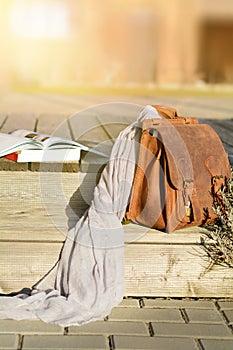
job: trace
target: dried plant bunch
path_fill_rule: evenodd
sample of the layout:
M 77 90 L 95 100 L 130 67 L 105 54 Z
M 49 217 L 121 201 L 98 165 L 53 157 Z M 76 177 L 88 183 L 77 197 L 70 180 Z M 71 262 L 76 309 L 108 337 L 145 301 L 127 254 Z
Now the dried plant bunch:
M 231 168 L 231 178 L 226 180 L 224 185 L 217 193 L 213 194 L 214 201 L 213 204 L 213 209 L 216 214 L 216 218 L 214 222 L 205 226 L 207 230 L 202 238 L 202 246 L 210 260 L 209 268 L 216 264 L 233 268 L 233 171 Z

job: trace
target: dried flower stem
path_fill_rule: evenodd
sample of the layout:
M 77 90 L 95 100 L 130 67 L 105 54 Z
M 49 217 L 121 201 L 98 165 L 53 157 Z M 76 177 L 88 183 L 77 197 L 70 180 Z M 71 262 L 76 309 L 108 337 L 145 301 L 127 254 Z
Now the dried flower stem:
M 202 247 L 210 260 L 209 270 L 216 264 L 233 268 L 233 169 L 232 172 L 232 177 L 226 181 L 225 186 L 218 192 L 220 193 L 214 195 L 214 199 L 213 208 L 216 214 L 216 220 L 211 224 L 206 225 L 207 232 L 203 234 L 206 236 L 202 238 Z

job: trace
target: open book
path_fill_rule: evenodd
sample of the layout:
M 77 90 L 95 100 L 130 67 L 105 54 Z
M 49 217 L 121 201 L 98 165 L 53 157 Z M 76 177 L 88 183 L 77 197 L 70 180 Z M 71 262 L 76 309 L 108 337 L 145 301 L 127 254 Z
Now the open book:
M 75 141 L 38 133 L 29 130 L 19 129 L 8 134 L 4 133 L 0 133 L 0 157 L 4 157 L 17 162 L 52 162 L 75 161 L 79 161 L 81 152 L 81 150 L 91 152 L 103 157 L 108 157 L 105 154 L 96 150 L 83 145 Z

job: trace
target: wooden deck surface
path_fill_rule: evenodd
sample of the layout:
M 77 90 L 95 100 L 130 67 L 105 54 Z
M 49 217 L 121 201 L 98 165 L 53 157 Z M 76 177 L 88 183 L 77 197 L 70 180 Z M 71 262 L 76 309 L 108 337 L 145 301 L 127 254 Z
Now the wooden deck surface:
M 1 171 L 1 202 L 0 206 L 2 218 L 0 230 L 0 262 L 1 292 L 7 292 L 19 290 L 25 286 L 29 287 L 42 277 L 56 262 L 66 235 L 68 225 L 73 225 L 74 213 L 82 209 L 82 203 L 75 201 L 76 208 L 71 204 L 72 210 L 67 210 L 70 200 L 85 177 L 83 173 L 65 173 L 62 179 L 62 191 L 57 192 L 56 176 L 52 173 L 44 173 L 44 180 L 40 172 L 10 172 Z M 125 225 L 125 260 L 126 296 L 161 296 L 188 297 L 233 296 L 232 284 L 233 278 L 233 270 L 217 267 L 207 273 L 206 269 L 209 263 L 203 258 L 203 252 L 199 245 L 203 229 L 199 228 L 193 228 L 175 232 L 169 235 L 158 231 L 152 230 L 133 224 Z M 45 178 L 51 187 L 47 198 L 42 196 L 44 183 Z M 83 189 L 92 187 L 94 180 L 89 177 Z
M 29 171 L 29 164 L 19 166 L 5 160 L 0 160 L 0 194 L 1 198 L 0 205 L 1 214 L 0 229 L 0 274 L 1 278 L 0 291 L 4 293 L 18 290 L 24 287 L 30 287 L 48 271 L 58 259 L 59 253 L 65 238 L 68 226 L 74 224 L 78 216 L 90 202 L 93 189 L 96 183 L 96 172 L 101 165 L 96 161 L 95 172 L 86 174 L 85 172 L 67 172 L 63 173 L 50 171 Z M 147 229 L 137 225 L 130 224 L 125 226 L 125 263 L 126 295 L 131 296 L 209 297 L 233 297 L 233 270 L 221 267 L 214 267 L 211 271 L 207 271 L 208 263 L 203 257 L 203 252 L 200 246 L 200 239 L 203 229 L 195 228 L 178 231 L 169 235 L 158 231 Z M 120 104 L 117 113 L 107 106 L 87 111 L 81 115 L 71 117 L 64 113 L 46 114 L 0 114 L 0 127 L 2 132 L 7 132 L 16 128 L 26 128 L 45 133 L 53 132 L 54 135 L 77 139 L 90 146 L 100 145 L 103 150 L 109 150 L 115 138 L 122 129 L 132 121 L 136 119 L 141 106 Z M 232 136 L 233 120 L 228 112 L 227 118 L 220 119 L 216 118 L 204 119 L 217 131 L 230 157 L 233 153 L 233 145 Z M 81 170 L 86 171 L 95 160 L 84 158 L 81 163 Z M 21 169 L 25 171 L 15 171 Z

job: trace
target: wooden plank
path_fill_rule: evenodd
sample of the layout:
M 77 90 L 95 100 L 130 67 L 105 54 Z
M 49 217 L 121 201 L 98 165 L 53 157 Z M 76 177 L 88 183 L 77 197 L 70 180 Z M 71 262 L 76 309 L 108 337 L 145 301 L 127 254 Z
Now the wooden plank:
M 121 131 L 125 129 L 128 125 L 136 121 L 142 109 L 142 106 L 133 104 L 123 103 L 113 103 L 111 104 L 101 105 L 98 109 L 98 119 L 106 132 L 112 140 L 115 140 Z
M 32 285 L 50 269 L 57 259 L 69 225 L 74 225 L 77 220 L 77 215 L 89 205 L 93 194 L 93 189 L 97 181 L 96 174 L 46 173 L 24 172 L 20 173 L 4 171 L 0 173 L 0 206 L 1 214 L 0 237 L 0 271 L 2 292 L 8 292 Z M 126 295 L 139 296 L 206 297 L 233 297 L 233 269 L 215 267 L 210 272 L 204 273 L 208 264 L 203 258 L 203 252 L 199 246 L 200 238 L 202 231 L 198 228 L 187 229 L 168 234 L 142 227 L 138 225 L 131 224 L 124 226 L 126 242 L 125 249 L 125 265 Z
M 7 293 L 20 290 L 23 288 L 30 287 L 38 281 L 43 275 L 47 273 L 56 262 L 58 258 L 61 247 L 61 243 L 30 243 L 26 242 L 20 243 L 16 243 L 0 242 L 0 273 L 1 277 L 0 288 L 0 293 Z
M 3 157 L 1 158 L 0 159 L 0 170 L 3 171 L 27 171 L 28 169 L 28 163 L 24 162 L 25 163 L 17 163 L 7 159 Z
M 233 155 L 233 120 L 225 121 L 226 120 L 222 121 L 217 121 L 214 123 L 212 123 L 212 126 L 219 136 L 222 141 L 224 146 L 226 150 L 229 154 Z
M 175 97 L 172 98 L 162 97 L 157 98 L 157 103 L 162 104 L 176 108 L 179 114 L 185 116 L 189 117 L 193 117 L 207 119 L 232 119 L 232 99 L 228 98 L 207 97 L 203 98 L 197 97 L 184 97 L 179 98 Z
M 72 116 L 68 120 L 73 138 L 74 139 L 90 147 L 96 147 L 99 143 L 103 143 L 110 139 L 101 126 L 96 114 L 95 111 L 89 110 L 85 110 Z M 112 146 L 112 141 L 109 145 Z
M 127 103 L 109 103 L 111 104 L 106 104 L 95 106 L 89 109 L 84 110 L 76 114 L 69 119 L 69 123 L 73 138 L 90 147 L 93 147 L 109 155 L 116 138 L 123 129 L 131 123 L 136 120 L 142 108 L 141 106 Z M 88 153 L 81 159 L 81 171 L 86 172 L 100 172 L 104 164 L 106 164 L 106 158 L 98 157 L 94 154 Z
M 93 195 L 93 191 L 96 184 L 96 174 L 66 173 L 43 173 L 26 171 L 24 172 L 0 171 L 0 208 L 1 212 L 0 231 L 0 239 L 17 240 L 36 240 L 41 239 L 56 240 L 63 240 L 67 233 L 67 228 L 75 223 L 91 202 Z M 85 178 L 88 183 L 82 188 L 80 185 Z M 38 228 L 42 231 L 37 237 Z
M 6 113 L 0 113 L 0 132 L 2 132 L 2 129 L 7 120 L 8 117 Z
M 125 252 L 125 260 L 126 296 L 153 296 L 176 297 L 233 297 L 233 269 L 220 267 L 215 266 L 211 271 L 207 272 L 205 268 L 209 265 L 203 258 L 203 251 L 196 246 L 189 245 L 185 246 L 179 245 L 132 245 L 126 246 Z
M 24 211 L 22 214 L 19 212 L 14 215 L 8 216 L 3 213 L 4 217 L 1 221 L 0 234 L 0 241 L 26 241 L 30 242 L 36 241 L 47 242 L 63 242 L 66 237 L 67 231 L 65 227 L 61 231 L 61 227 L 57 228 L 52 220 L 44 215 L 36 217 L 33 215 L 26 216 Z M 149 244 L 175 244 L 186 245 L 191 244 L 196 245 L 200 244 L 201 229 L 197 227 L 195 228 L 182 230 L 182 232 L 178 231 L 168 234 L 156 230 L 148 229 L 146 233 L 145 230 L 141 225 L 131 225 L 134 227 L 129 230 L 129 227 L 124 227 L 125 235 L 125 244 L 142 244 L 140 243 Z
M 0 174 L 0 196 L 2 200 L 10 202 L 16 207 L 20 204 L 26 205 L 28 204 L 36 208 L 47 199 L 43 197 L 51 196 L 48 199 L 52 201 L 61 198 L 69 200 L 85 178 L 88 182 L 87 186 L 91 186 L 92 181 L 94 187 L 94 181 L 91 175 L 86 177 L 85 174 L 75 173 L 58 173 L 46 172 L 42 173 L 26 171 L 27 172 L 2 171 Z M 60 194 L 58 190 L 63 190 Z M 15 199 L 15 204 L 11 201 Z
M 192 244 L 193 245 L 200 244 L 201 238 L 207 230 L 200 227 L 195 227 L 182 229 L 169 234 L 153 229 L 148 228 L 135 224 L 131 223 L 124 226 L 125 236 L 125 243 L 128 244 L 132 243 L 136 245 L 137 244 L 175 244 L 188 245 Z
M 99 105 L 84 110 L 77 113 L 68 119 L 75 139 L 91 147 L 98 146 L 96 145 L 102 144 L 102 149 L 107 149 L 112 147 L 114 140 L 121 130 L 123 130 L 127 125 L 136 120 L 138 116 L 141 109 L 141 106 L 125 103 L 111 103 L 107 104 Z
M 33 113 L 23 113 L 25 114 L 19 113 L 10 113 L 12 114 L 8 114 L 8 117 L 1 130 L 1 132 L 7 133 L 11 131 L 19 128 L 20 129 L 25 129 L 34 130 L 35 128 L 37 115 Z
M 130 124 L 136 121 L 143 107 L 139 105 L 120 102 L 118 103 L 114 103 L 102 105 L 97 109 L 97 117 L 103 126 L 106 131 L 113 140 L 115 140 L 119 133 L 124 129 Z
M 233 132 L 233 119 L 224 119 L 222 120 L 217 120 L 216 119 L 215 124 L 223 127 L 226 131 L 230 131 Z
M 110 154 L 112 147 L 114 142 L 106 131 L 103 127 L 101 122 L 98 117 L 98 113 L 94 110 L 90 109 L 86 109 L 72 116 L 68 120 L 68 122 L 71 133 L 73 139 L 88 147 L 93 148 L 108 155 Z M 103 166 L 107 162 L 107 158 L 98 156 L 92 153 L 88 152 L 89 153 L 83 152 L 80 164 L 80 168 L 82 172 L 92 172 L 96 173 L 100 172 Z
M 50 134 L 54 136 L 61 137 L 68 139 L 71 139 L 71 136 L 67 122 L 67 117 L 69 117 L 65 114 L 61 114 L 43 113 L 38 116 L 36 131 L 40 133 Z
M 43 240 L 62 241 L 66 235 L 68 226 L 71 222 L 75 223 L 91 202 L 95 185 L 97 181 L 96 174 L 50 173 L 24 172 L 19 173 L 2 171 L 0 174 L 0 208 L 1 212 L 0 233 L 0 239 L 5 240 L 26 240 L 33 241 L 38 239 Z M 126 242 L 154 243 L 154 242 L 190 244 L 200 242 L 201 228 L 193 228 L 178 231 L 170 235 L 154 230 L 134 224 L 124 225 Z
M 43 227 L 39 226 L 41 222 L 35 222 L 35 226 L 38 225 L 37 228 L 25 227 L 25 222 L 20 227 L 17 219 L 14 229 L 13 227 L 6 226 L 5 229 L 0 229 L 0 241 L 3 242 L 17 242 L 36 242 L 41 241 L 39 242 L 63 243 L 66 237 L 65 233 L 61 232 L 52 225 L 46 227 L 42 226 Z
M 4 240 L 7 234 L 9 240 L 15 239 L 16 235 L 15 231 L 19 228 L 26 227 L 25 233 L 21 231 L 22 235 L 22 240 L 28 239 L 31 230 L 33 236 L 32 240 L 37 239 L 35 234 L 33 237 L 34 229 L 39 227 L 49 234 L 48 229 L 52 228 L 54 230 L 56 229 L 62 233 L 54 234 L 54 240 L 61 239 L 61 235 L 66 236 L 68 226 L 75 220 L 77 220 L 77 215 L 81 215 L 85 207 L 83 209 L 83 197 L 77 192 L 80 182 L 77 174 L 73 173 L 65 173 L 66 175 L 59 173 L 18 172 L 6 172 L 2 171 L 0 174 L 0 206 L 1 214 L 0 231 Z M 85 193 L 85 201 L 90 200 Z
M 233 270 L 228 268 L 214 267 L 210 272 L 206 271 L 207 262 L 202 259 L 203 251 L 196 246 L 191 245 L 181 246 L 183 245 L 155 244 L 151 245 L 145 244 L 131 244 L 125 246 L 125 277 L 126 285 L 125 296 L 132 296 L 185 297 L 233 297 Z M 25 287 L 29 287 L 38 281 L 56 262 L 62 245 L 59 243 L 31 243 L 27 242 L 10 244 L 7 242 L 0 242 L 0 257 L 1 291 L 5 293 L 18 290 Z

